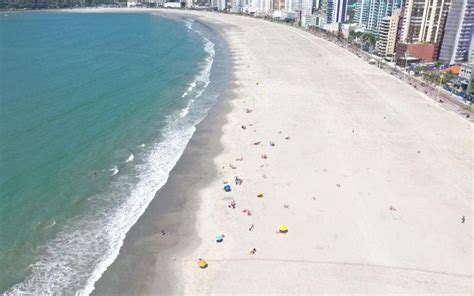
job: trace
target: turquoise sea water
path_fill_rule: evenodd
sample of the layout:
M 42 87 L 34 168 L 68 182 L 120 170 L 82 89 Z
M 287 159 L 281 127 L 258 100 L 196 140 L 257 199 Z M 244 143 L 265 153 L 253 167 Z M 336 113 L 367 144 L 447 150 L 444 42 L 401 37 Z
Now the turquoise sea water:
M 215 52 L 214 45 L 196 23 L 148 14 L 51 13 L 11 13 L 0 16 L 0 277 L 0 291 L 67 294 L 79 292 L 90 293 L 94 283 L 116 256 L 127 231 L 136 221 L 166 179 L 194 131 L 194 125 L 203 118 L 216 98 L 206 94 Z

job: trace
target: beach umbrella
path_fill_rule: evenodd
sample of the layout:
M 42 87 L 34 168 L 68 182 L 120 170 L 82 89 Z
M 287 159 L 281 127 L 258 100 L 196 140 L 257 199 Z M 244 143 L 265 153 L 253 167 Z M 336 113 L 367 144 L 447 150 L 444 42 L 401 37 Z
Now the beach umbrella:
M 288 226 L 284 224 L 281 224 L 278 229 L 280 233 L 287 233 L 288 231 Z
M 201 268 L 206 268 L 208 265 L 206 261 L 201 259 L 198 261 L 198 266 Z
M 220 235 L 216 235 L 215 240 L 216 238 L 216 242 L 222 242 L 224 237 L 221 233 Z
M 256 193 L 257 197 L 263 197 L 264 195 L 264 193 L 262 192 L 258 192 Z
M 227 192 L 230 192 L 231 190 L 231 188 L 229 184 L 227 184 L 224 186 L 224 190 Z

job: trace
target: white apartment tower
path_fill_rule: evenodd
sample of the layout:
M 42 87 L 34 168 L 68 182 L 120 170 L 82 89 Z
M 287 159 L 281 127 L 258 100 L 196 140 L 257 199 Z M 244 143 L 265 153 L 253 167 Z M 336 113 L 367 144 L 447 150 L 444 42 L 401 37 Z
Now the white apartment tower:
M 393 55 L 395 51 L 395 47 L 397 36 L 397 31 L 401 10 L 402 9 L 397 9 L 393 11 L 392 16 L 388 16 L 383 18 L 380 25 L 379 35 L 379 39 L 376 44 L 377 54 L 380 56 L 384 57 Z
M 302 0 L 301 3 L 301 9 L 302 15 L 311 15 L 313 12 L 314 5 L 314 1 L 312 0 Z

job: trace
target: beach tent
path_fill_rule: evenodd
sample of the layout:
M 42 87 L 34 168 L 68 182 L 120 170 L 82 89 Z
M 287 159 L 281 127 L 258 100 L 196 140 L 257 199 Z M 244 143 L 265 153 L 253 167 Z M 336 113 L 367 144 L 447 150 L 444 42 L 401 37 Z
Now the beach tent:
M 216 238 L 216 242 L 222 242 L 224 237 L 221 233 L 220 235 L 216 235 L 215 240 Z
M 257 197 L 263 197 L 264 195 L 264 193 L 262 192 L 258 192 L 256 193 Z
M 278 229 L 280 233 L 287 233 L 288 231 L 288 226 L 283 224 L 281 224 Z
M 198 266 L 201 268 L 206 268 L 208 265 L 206 261 L 201 259 L 198 261 Z
M 228 184 L 227 183 L 224 187 L 224 191 L 226 192 L 230 192 L 231 190 L 231 186 Z

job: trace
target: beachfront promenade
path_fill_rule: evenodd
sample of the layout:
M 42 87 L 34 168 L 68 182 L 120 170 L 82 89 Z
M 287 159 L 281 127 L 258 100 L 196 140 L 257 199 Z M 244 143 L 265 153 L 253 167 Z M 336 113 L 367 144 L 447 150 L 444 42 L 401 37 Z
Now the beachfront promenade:
M 220 29 L 229 44 L 234 64 L 235 84 L 233 106 L 223 130 L 222 142 L 225 150 L 213 160 L 219 173 L 214 182 L 199 192 L 202 202 L 198 215 L 196 228 L 202 240 L 201 245 L 191 254 L 178 258 L 183 270 L 184 293 L 468 293 L 472 288 L 472 125 L 455 113 L 443 109 L 437 103 L 385 72 L 362 61 L 344 49 L 300 30 L 251 18 L 202 12 L 202 19 Z M 203 258 L 210 264 L 206 270 L 198 269 L 196 259 Z M 285 234 L 277 233 L 278 224 L 288 224 L 289 232 Z M 226 234 L 223 243 L 215 243 L 214 236 L 222 233 Z M 231 184 L 233 191 L 226 193 L 223 189 L 224 180 Z M 233 183 L 235 175 L 244 180 L 238 187 Z M 255 197 L 258 190 L 265 193 L 263 198 Z M 233 199 L 237 208 L 227 207 Z M 465 224 L 460 222 L 463 215 L 467 218 Z M 254 254 L 248 254 L 254 248 L 258 251 Z M 244 210 L 251 211 L 251 217 Z

